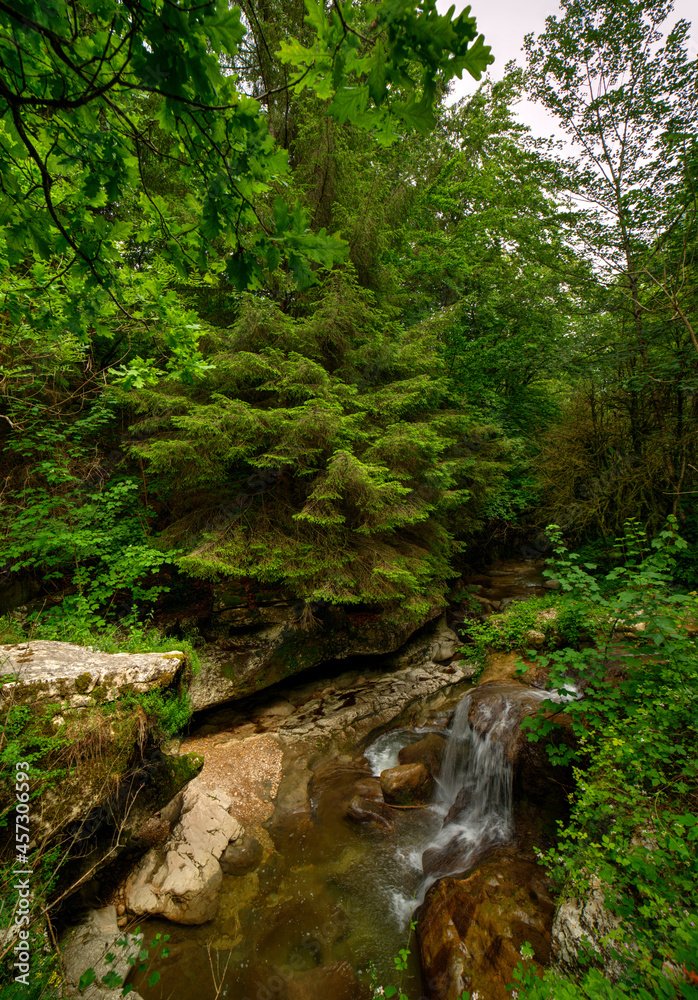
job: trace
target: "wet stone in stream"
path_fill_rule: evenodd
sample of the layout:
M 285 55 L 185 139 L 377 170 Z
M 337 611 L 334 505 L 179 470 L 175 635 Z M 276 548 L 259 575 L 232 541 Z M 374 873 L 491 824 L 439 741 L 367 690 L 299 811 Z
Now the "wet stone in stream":
M 369 966 L 373 964 L 384 987 L 395 983 L 394 956 L 409 943 L 409 919 L 419 903 L 419 948 L 412 939 L 410 964 L 401 987 L 407 996 L 454 1000 L 469 983 L 487 1000 L 500 1000 L 502 983 L 509 982 L 513 954 L 525 939 L 535 945 L 536 961 L 545 962 L 549 939 L 550 895 L 529 852 L 514 851 L 519 822 L 511 810 L 512 770 L 498 742 L 470 727 L 471 701 L 462 709 L 450 736 L 441 730 L 462 698 L 468 670 L 456 660 L 449 664 L 415 664 L 401 669 L 349 670 L 327 682 L 297 680 L 268 695 L 209 713 L 198 732 L 183 743 L 182 752 L 197 750 L 207 759 L 201 778 L 236 792 L 245 834 L 257 842 L 226 861 L 218 916 L 206 926 L 185 929 L 154 920 L 144 927 L 148 940 L 157 932 L 170 934 L 173 954 L 159 965 L 161 984 L 151 989 L 135 981 L 145 1000 L 215 1000 L 217 983 L 225 981 L 220 997 L 242 1000 L 368 1000 Z M 439 780 L 435 802 L 417 807 L 384 801 L 380 772 L 408 766 Z M 530 566 L 483 581 L 489 602 L 536 594 L 541 578 Z M 493 713 L 493 725 L 510 711 L 505 699 Z M 428 853 L 441 850 L 436 867 L 430 872 Z M 454 813 L 448 813 L 465 784 Z M 418 951 L 426 974 L 422 983 Z M 363 757 L 356 753 L 370 740 Z

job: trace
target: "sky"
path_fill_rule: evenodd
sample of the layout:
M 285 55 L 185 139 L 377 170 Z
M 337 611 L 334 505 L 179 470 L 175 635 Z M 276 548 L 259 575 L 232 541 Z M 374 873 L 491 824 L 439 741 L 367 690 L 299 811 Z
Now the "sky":
M 493 79 L 501 79 L 507 61 L 514 60 L 525 67 L 525 55 L 521 52 L 524 36 L 529 32 L 539 33 L 543 30 L 546 17 L 560 12 L 558 3 L 541 0 L 470 0 L 471 12 L 476 18 L 479 32 L 485 36 L 485 42 L 491 46 L 495 61 L 488 69 Z M 519 116 L 538 136 L 560 135 L 546 110 L 529 102 L 524 102 L 517 108 Z M 675 0 L 672 24 L 682 17 L 694 24 L 688 51 L 693 58 L 698 57 L 698 11 L 695 0 Z M 465 73 L 462 81 L 455 80 L 455 91 L 457 98 L 476 91 L 478 83 Z M 441 0 L 438 4 L 439 10 L 445 13 L 453 1 L 457 13 L 469 4 L 460 0 Z

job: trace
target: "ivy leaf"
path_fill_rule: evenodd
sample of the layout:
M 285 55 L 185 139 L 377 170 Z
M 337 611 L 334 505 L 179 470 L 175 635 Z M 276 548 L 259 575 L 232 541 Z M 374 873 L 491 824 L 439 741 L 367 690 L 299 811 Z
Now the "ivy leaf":
M 88 968 L 82 975 L 78 984 L 78 990 L 83 991 L 89 986 L 96 982 L 96 974 L 94 968 Z

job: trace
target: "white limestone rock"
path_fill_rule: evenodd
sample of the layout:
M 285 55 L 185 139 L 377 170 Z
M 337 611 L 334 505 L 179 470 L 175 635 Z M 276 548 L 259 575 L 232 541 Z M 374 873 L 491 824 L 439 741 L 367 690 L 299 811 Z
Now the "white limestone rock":
M 177 651 L 162 653 L 102 653 L 91 648 L 57 641 L 38 640 L 17 644 L 0 646 L 0 675 L 7 679 L 0 686 L 0 704 L 5 701 L 36 706 L 51 702 L 61 702 L 74 709 L 85 708 L 100 701 L 113 701 L 124 691 L 139 693 L 170 686 L 184 666 L 185 653 Z
M 133 935 L 125 934 L 118 928 L 116 906 L 108 906 L 98 910 L 92 910 L 80 924 L 66 932 L 61 939 L 60 946 L 64 975 L 65 992 L 68 997 L 78 997 L 82 1000 L 121 1000 L 121 986 L 109 988 L 100 981 L 111 972 L 116 973 L 124 982 L 130 971 L 129 957 L 137 956 L 143 940 L 143 934 Z M 94 969 L 97 980 L 83 991 L 78 990 L 80 979 L 88 969 Z M 136 1000 L 141 1000 L 139 993 L 132 992 L 128 995 Z M 113 962 L 107 962 L 105 957 L 110 954 L 114 956 Z
M 552 961 L 555 968 L 568 975 L 577 975 L 581 967 L 578 956 L 579 947 L 585 947 L 596 954 L 599 967 L 603 967 L 605 977 L 613 981 L 618 978 L 620 967 L 618 961 L 612 958 L 603 940 L 620 925 L 620 920 L 605 907 L 604 894 L 600 883 L 596 879 L 589 895 L 583 900 L 567 898 L 558 909 L 553 926 L 551 943 Z
M 150 849 L 125 885 L 125 899 L 127 910 L 136 915 L 159 915 L 180 924 L 201 924 L 213 919 L 217 911 L 222 872 L 219 860 L 229 843 L 238 839 L 243 833 L 242 825 L 228 812 L 233 802 L 224 790 L 211 791 L 195 778 L 182 792 L 182 806 L 179 818 L 164 846 Z

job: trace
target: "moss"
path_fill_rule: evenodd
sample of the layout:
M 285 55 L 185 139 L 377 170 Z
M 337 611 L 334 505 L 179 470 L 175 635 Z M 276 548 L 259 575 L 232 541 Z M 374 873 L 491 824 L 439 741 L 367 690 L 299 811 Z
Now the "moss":
M 92 682 L 92 677 L 90 673 L 83 673 L 76 678 L 74 685 L 76 692 L 80 694 L 85 694 Z
M 160 773 L 161 777 L 158 783 L 157 796 L 164 804 L 168 802 L 190 781 L 199 774 L 204 765 L 204 758 L 199 754 L 184 754 L 186 755 L 167 757 L 164 762 Z
M 106 701 L 107 695 L 107 690 L 105 686 L 101 684 L 96 685 L 91 694 L 93 700 L 96 705 L 101 705 Z

